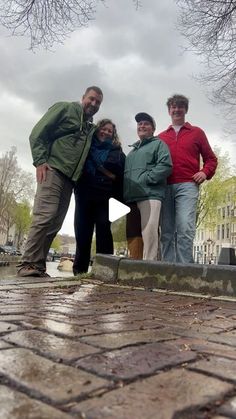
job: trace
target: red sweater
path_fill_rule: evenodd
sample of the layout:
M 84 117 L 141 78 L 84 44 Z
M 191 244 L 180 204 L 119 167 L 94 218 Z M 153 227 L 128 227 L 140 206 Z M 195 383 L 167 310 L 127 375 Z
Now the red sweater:
M 201 170 L 206 174 L 207 179 L 211 179 L 215 172 L 217 165 L 217 159 L 209 144 L 206 136 L 203 130 L 186 122 L 177 134 L 171 125 L 168 129 L 160 133 L 158 137 L 168 145 L 171 154 L 173 165 L 173 169 L 172 173 L 167 180 L 168 184 L 187 182 L 191 182 L 194 174 Z M 203 166 L 200 170 L 200 155 L 202 158 L 203 162 Z

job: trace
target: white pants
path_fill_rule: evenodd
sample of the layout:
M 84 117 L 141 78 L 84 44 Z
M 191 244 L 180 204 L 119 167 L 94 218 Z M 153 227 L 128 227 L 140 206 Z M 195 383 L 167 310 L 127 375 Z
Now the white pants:
M 157 260 L 159 245 L 159 222 L 161 207 L 161 201 L 157 200 L 151 200 L 148 200 L 137 202 L 137 205 L 139 209 L 141 217 L 141 226 L 143 242 L 144 246 L 143 253 L 143 259 L 148 260 Z

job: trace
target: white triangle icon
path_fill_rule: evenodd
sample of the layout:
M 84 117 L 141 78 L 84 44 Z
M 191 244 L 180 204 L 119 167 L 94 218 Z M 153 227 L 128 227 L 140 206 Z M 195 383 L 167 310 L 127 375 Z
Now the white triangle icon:
M 130 212 L 130 208 L 128 206 L 113 198 L 110 198 L 109 201 L 109 221 L 111 222 L 115 221 Z

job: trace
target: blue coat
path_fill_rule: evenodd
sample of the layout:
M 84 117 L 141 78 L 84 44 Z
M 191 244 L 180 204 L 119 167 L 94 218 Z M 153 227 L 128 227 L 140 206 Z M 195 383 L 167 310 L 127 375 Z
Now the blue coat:
M 83 173 L 75 188 L 78 193 L 82 196 L 90 197 L 93 200 L 109 199 L 111 196 L 119 200 L 123 200 L 123 178 L 125 159 L 125 155 L 122 150 L 120 145 L 112 144 L 104 155 L 104 160 L 100 162 L 99 157 L 96 162 L 93 159 L 90 152 L 84 167 Z M 106 144 L 101 142 L 99 151 L 106 150 Z M 108 175 L 114 175 L 116 179 L 113 179 Z

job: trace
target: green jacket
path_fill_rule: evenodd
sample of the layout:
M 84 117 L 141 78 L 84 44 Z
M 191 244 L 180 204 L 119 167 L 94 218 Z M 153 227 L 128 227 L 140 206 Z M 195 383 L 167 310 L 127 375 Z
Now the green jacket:
M 76 102 L 58 102 L 51 107 L 35 126 L 32 131 L 30 137 L 30 143 L 34 166 L 38 166 L 46 162 L 52 167 L 57 169 L 68 177 L 74 181 L 78 181 L 91 144 L 91 141 L 95 128 L 93 124 L 83 119 L 83 109 L 80 103 Z
M 167 145 L 156 137 L 151 138 L 136 142 L 133 146 L 133 150 L 126 157 L 124 177 L 124 201 L 128 203 L 131 202 L 136 202 L 150 199 L 163 200 L 165 196 L 166 182 L 167 177 L 172 173 L 172 163 L 168 147 Z

